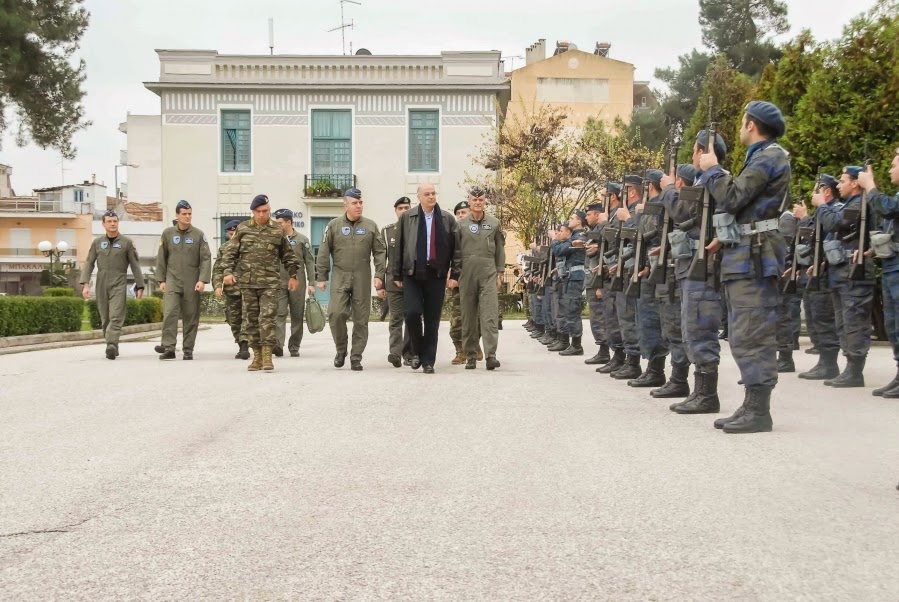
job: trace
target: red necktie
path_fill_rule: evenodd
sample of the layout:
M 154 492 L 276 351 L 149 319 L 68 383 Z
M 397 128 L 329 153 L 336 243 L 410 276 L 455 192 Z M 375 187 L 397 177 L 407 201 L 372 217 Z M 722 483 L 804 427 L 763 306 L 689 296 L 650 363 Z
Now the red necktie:
M 433 221 L 438 217 L 434 214 L 432 217 L 432 224 L 430 236 L 430 246 L 428 259 L 428 263 L 432 265 L 436 264 L 436 227 Z

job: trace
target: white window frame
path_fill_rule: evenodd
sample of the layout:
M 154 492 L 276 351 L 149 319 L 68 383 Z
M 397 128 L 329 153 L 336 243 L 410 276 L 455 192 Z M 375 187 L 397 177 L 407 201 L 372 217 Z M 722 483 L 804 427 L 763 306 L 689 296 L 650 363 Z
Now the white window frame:
M 354 105 L 334 104 L 335 105 L 319 104 L 314 105 L 308 105 L 307 109 L 308 113 L 308 133 L 307 150 L 308 156 L 307 169 L 304 175 L 304 184 L 306 174 L 313 175 L 314 154 L 313 117 L 313 110 L 349 110 L 351 117 L 351 175 L 357 174 L 358 166 L 356 162 L 357 132 L 355 120 L 356 114 L 356 110 Z
M 443 109 L 441 105 L 408 105 L 404 107 L 405 115 L 404 140 L 405 168 L 405 175 L 409 177 L 432 176 L 440 176 L 444 168 L 444 133 L 442 120 L 443 116 Z M 410 113 L 414 110 L 424 110 L 437 111 L 438 117 L 438 171 L 412 171 L 410 168 L 410 143 L 411 117 Z
M 219 176 L 238 177 L 250 177 L 254 175 L 255 169 L 256 147 L 255 116 L 254 103 L 223 103 L 216 106 L 217 116 L 216 130 L 217 142 L 217 170 Z M 249 110 L 250 115 L 251 148 L 250 167 L 250 171 L 246 172 L 228 172 L 222 171 L 223 146 L 222 138 L 223 116 L 223 111 L 232 111 L 234 110 Z

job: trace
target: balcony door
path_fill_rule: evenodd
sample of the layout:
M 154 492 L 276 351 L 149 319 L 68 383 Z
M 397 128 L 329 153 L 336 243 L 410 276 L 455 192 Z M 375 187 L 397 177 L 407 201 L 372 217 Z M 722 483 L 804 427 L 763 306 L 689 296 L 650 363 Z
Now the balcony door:
M 329 182 L 333 188 L 342 191 L 352 187 L 352 116 L 350 110 L 321 110 L 313 109 L 312 114 L 312 168 L 313 182 Z

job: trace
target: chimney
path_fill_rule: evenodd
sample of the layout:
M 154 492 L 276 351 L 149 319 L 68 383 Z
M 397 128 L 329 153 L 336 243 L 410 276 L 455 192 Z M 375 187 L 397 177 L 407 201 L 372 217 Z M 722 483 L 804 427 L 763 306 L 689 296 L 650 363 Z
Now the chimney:
M 96 174 L 92 174 L 91 182 L 92 184 L 96 184 Z
M 545 47 L 545 39 L 541 39 L 526 49 L 525 53 L 526 66 L 543 60 L 546 58 Z
M 603 57 L 608 57 L 611 46 L 610 42 L 602 42 L 598 41 L 596 44 L 596 48 L 594 54 Z

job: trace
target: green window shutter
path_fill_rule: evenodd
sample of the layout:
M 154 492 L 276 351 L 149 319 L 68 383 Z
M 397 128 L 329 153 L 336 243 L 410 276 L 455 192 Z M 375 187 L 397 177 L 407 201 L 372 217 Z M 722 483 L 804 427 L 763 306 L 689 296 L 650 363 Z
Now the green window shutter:
M 410 110 L 409 115 L 409 171 L 439 172 L 439 110 Z
M 221 113 L 222 160 L 221 172 L 251 172 L 251 127 L 249 110 L 229 110 Z
M 312 110 L 312 149 L 313 159 L 312 164 L 313 176 L 321 176 L 316 180 L 322 180 L 328 175 L 328 180 L 335 188 L 344 189 L 349 188 L 352 184 L 352 115 L 350 110 Z

